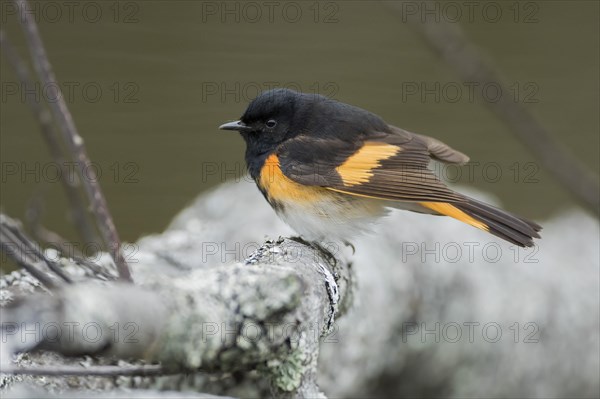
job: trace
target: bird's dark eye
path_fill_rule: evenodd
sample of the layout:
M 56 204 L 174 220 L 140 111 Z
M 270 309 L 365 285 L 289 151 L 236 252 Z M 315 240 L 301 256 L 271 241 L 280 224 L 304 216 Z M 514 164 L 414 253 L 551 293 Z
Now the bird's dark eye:
M 275 119 L 271 119 L 266 122 L 266 126 L 269 128 L 273 128 L 277 125 L 277 121 L 273 120 Z

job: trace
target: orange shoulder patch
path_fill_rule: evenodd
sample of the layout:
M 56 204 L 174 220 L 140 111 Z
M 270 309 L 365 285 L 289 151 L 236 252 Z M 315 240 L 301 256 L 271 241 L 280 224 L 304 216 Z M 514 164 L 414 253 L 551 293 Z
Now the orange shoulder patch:
M 344 186 L 349 187 L 368 182 L 373 175 L 373 170 L 381 165 L 381 161 L 391 158 L 400 152 L 401 148 L 395 145 L 377 142 L 365 142 L 363 146 L 355 153 L 351 156 L 341 165 L 335 169 L 342 179 Z
M 266 160 L 261 170 L 258 182 L 259 186 L 266 194 L 269 200 L 279 202 L 294 201 L 299 202 L 318 201 L 325 192 L 323 188 L 315 186 L 308 186 L 297 183 L 286 176 L 281 169 L 279 159 L 276 154 L 271 154 Z

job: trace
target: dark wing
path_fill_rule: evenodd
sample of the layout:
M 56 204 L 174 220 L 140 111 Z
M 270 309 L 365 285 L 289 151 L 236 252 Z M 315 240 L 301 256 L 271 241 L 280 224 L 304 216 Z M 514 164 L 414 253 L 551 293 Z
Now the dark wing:
M 284 143 L 277 151 L 281 169 L 286 176 L 299 183 L 314 186 L 320 186 L 353 195 L 400 201 L 463 201 L 464 197 L 447 188 L 428 167 L 431 157 L 444 162 L 461 164 L 468 161 L 468 157 L 433 138 L 411 133 L 390 125 L 390 132 L 375 132 L 361 135 L 351 142 L 337 138 L 309 139 L 305 136 L 299 136 Z
M 418 202 L 420 206 L 435 213 L 452 217 L 521 246 L 533 246 L 533 238 L 538 238 L 541 227 L 537 224 L 476 200 L 468 198 L 452 191 L 441 182 L 427 166 L 432 158 L 448 163 L 462 164 L 468 161 L 468 157 L 433 138 L 415 134 L 390 126 L 390 132 L 368 134 L 356 136 L 353 142 L 336 138 L 313 140 L 301 136 L 286 142 L 278 149 L 277 158 L 282 172 L 292 180 L 305 185 L 318 186 L 352 195 L 386 200 Z

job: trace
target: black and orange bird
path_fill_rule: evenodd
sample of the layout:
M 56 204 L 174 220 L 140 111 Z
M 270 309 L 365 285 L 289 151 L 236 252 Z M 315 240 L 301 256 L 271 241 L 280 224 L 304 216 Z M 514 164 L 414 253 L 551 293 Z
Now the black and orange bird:
M 463 164 L 470 160 L 467 156 L 434 138 L 409 132 L 389 124 L 371 112 L 318 95 L 300 93 L 286 89 L 275 89 L 262 93 L 250 103 L 240 120 L 221 125 L 219 129 L 239 131 L 247 145 L 245 157 L 249 172 L 266 199 L 281 218 L 306 240 L 317 243 L 332 240 L 345 241 L 367 228 L 377 218 L 386 214 L 388 207 L 429 214 L 449 216 L 520 246 L 532 247 L 534 238 L 539 238 L 540 225 L 451 190 L 428 167 L 431 159 L 452 164 Z

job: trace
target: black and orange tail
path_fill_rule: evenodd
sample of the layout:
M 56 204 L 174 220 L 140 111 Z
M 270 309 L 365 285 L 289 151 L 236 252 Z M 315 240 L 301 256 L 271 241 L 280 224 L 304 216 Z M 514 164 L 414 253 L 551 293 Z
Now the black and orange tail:
M 421 205 L 439 214 L 449 216 L 478 228 L 519 246 L 524 247 L 530 247 L 534 245 L 533 238 L 541 238 L 538 233 L 542 227 L 531 221 L 473 199 L 465 198 L 465 202 L 420 202 Z

